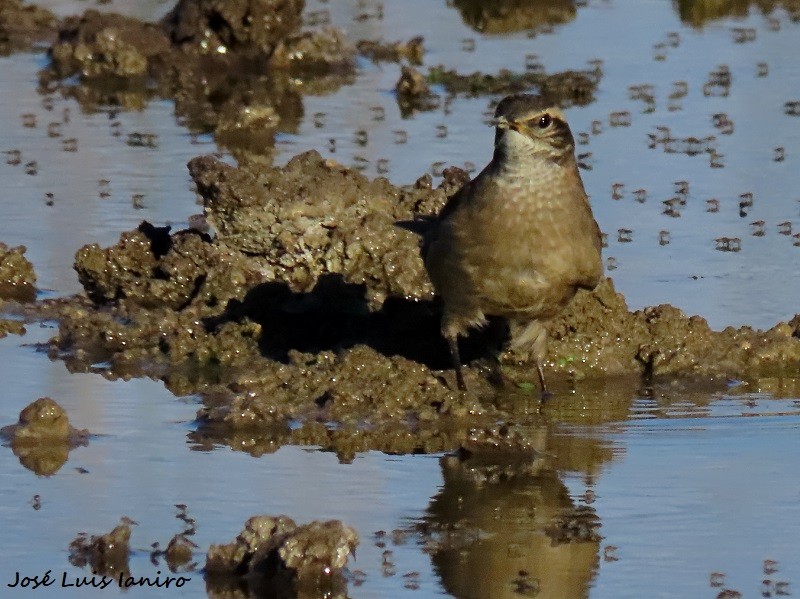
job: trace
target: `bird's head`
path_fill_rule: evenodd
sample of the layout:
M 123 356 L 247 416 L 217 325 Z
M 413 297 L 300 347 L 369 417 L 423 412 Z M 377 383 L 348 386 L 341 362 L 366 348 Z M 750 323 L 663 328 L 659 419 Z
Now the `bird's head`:
M 574 139 L 564 116 L 560 109 L 548 102 L 540 96 L 527 94 L 516 94 L 504 98 L 497 106 L 492 124 L 496 127 L 495 150 L 497 158 L 512 159 L 521 159 L 532 157 L 562 163 L 574 157 Z

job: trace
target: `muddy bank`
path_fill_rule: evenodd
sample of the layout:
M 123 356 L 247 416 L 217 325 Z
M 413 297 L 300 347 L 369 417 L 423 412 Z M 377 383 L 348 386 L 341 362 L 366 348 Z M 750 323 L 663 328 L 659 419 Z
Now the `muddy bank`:
M 233 167 L 211 157 L 194 158 L 189 165 L 214 236 L 194 230 L 173 232 L 144 223 L 109 249 L 90 244 L 77 253 L 75 267 L 88 297 L 40 305 L 57 311 L 61 326 L 49 349 L 73 370 L 90 370 L 96 362 L 109 362 L 105 377 L 149 376 L 163 378 L 175 393 L 204 392 L 195 442 L 201 445 L 234 438 L 241 448 L 256 454 L 272 451 L 285 442 L 313 444 L 334 449 L 344 460 L 369 447 L 391 452 L 443 451 L 473 438 L 508 446 L 524 446 L 527 438 L 515 427 L 495 428 L 493 424 L 510 417 L 509 408 L 487 400 L 497 395 L 486 379 L 487 342 L 504 331 L 499 321 L 463 341 L 470 394 L 455 392 L 446 347 L 439 334 L 439 310 L 419 256 L 417 236 L 397 221 L 417 221 L 436 212 L 465 179 L 463 171 L 450 169 L 440 187 L 432 188 L 428 176 L 402 189 L 383 179 L 372 180 L 311 152 L 297 156 L 283 168 Z M 724 381 L 726 377 L 797 376 L 800 360 L 800 317 L 761 332 L 745 327 L 714 332 L 700 316 L 689 317 L 668 304 L 631 312 L 608 278 L 593 292 L 580 293 L 565 313 L 552 323 L 546 374 L 564 386 L 611 377 L 690 376 Z M 525 386 L 535 378 L 527 355 L 507 353 L 502 356 L 505 371 Z
M 31 403 L 21 411 L 17 423 L 5 426 L 0 429 L 0 437 L 8 444 L 23 466 L 39 475 L 49 476 L 58 472 L 68 459 L 69 451 L 77 447 L 88 445 L 89 430 L 75 428 L 70 423 L 65 410 L 52 398 L 42 397 Z
M 236 365 L 248 351 L 289 364 L 291 352 L 316 355 L 323 350 L 335 351 L 336 359 L 316 359 L 322 369 L 341 360 L 340 350 L 375 352 L 402 371 L 412 364 L 434 374 L 446 365 L 437 329 L 438 308 L 418 252 L 418 236 L 397 222 L 415 222 L 424 227 L 424 217 L 435 213 L 466 178 L 464 171 L 449 169 L 441 186 L 432 189 L 427 175 L 409 187 L 397 188 L 384 179 L 369 179 L 312 151 L 295 157 L 284 168 L 234 167 L 208 156 L 195 158 L 188 164 L 215 237 L 193 230 L 174 232 L 143 223 L 137 231 L 125 233 L 114 247 L 84 246 L 76 256 L 75 270 L 95 307 L 66 309 L 58 342 L 61 348 L 96 348 L 116 359 L 133 359 L 138 351 L 156 350 L 140 357 L 160 357 L 176 365 L 188 359 Z M 669 305 L 631 312 L 608 278 L 592 293 L 580 293 L 567 311 L 551 325 L 550 369 L 576 378 L 641 373 L 652 374 L 739 375 L 793 371 L 800 359 L 799 318 L 764 332 L 743 327 L 714 333 L 700 316 L 689 317 Z M 82 327 L 94 321 L 104 322 L 104 340 Z M 219 341 L 233 329 L 241 341 L 226 349 Z M 524 363 L 526 356 L 508 354 L 507 364 Z M 410 362 L 398 366 L 400 357 Z

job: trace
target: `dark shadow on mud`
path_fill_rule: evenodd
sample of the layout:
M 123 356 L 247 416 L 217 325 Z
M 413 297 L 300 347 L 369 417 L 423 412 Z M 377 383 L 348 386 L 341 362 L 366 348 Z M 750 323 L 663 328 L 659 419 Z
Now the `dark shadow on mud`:
M 448 348 L 440 333 L 441 306 L 438 301 L 421 300 L 417 301 L 394 297 L 387 298 L 378 312 L 370 311 L 365 285 L 348 283 L 338 274 L 321 275 L 312 291 L 305 293 L 293 292 L 286 283 L 274 282 L 259 284 L 248 291 L 243 300 L 231 300 L 220 315 L 205 321 L 205 325 L 211 333 L 227 322 L 241 322 L 246 318 L 260 324 L 263 331 L 258 343 L 263 356 L 286 363 L 292 350 L 308 353 L 316 353 L 327 350 L 343 350 L 362 343 L 387 356 L 399 356 L 424 364 L 434 370 L 448 369 L 451 365 Z M 462 360 L 466 362 L 491 357 L 507 339 L 508 329 L 504 320 L 492 319 L 488 326 L 473 332 L 461 341 Z

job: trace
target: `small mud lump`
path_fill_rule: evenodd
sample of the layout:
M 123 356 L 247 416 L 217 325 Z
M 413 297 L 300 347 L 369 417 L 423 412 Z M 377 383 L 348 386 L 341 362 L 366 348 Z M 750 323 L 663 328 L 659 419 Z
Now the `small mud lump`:
M 344 587 L 342 572 L 359 542 L 357 531 L 337 520 L 323 522 L 315 521 L 299 526 L 288 516 L 252 516 L 235 541 L 224 545 L 210 545 L 205 570 L 211 578 L 223 576 L 245 576 L 250 583 L 273 592 L 291 592 L 299 588 L 330 587 Z
M 32 301 L 35 296 L 35 290 L 36 276 L 32 265 L 24 256 L 26 249 L 23 245 L 11 249 L 0 241 L 0 299 L 15 299 L 21 301 Z
M 56 473 L 66 461 L 70 450 L 76 447 L 87 444 L 89 434 L 86 429 L 77 429 L 70 425 L 66 412 L 55 400 L 43 396 L 27 406 L 20 412 L 18 423 L 0 428 L 0 435 L 9 442 L 14 453 L 19 459 L 23 466 L 40 475 L 48 476 Z

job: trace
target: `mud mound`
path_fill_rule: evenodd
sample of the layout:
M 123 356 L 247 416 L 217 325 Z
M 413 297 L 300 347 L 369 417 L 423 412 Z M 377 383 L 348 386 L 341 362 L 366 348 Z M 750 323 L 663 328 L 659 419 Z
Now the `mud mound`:
M 34 299 L 36 291 L 35 285 L 36 277 L 33 266 L 25 257 L 26 248 L 22 245 L 11 249 L 0 241 L 0 305 L 3 299 L 11 299 L 21 301 L 30 301 Z
M 92 305 L 79 298 L 58 304 L 59 336 L 51 341 L 51 355 L 63 358 L 72 370 L 94 369 L 97 361 L 110 364 L 101 372 L 110 378 L 147 375 L 164 379 L 176 393 L 203 392 L 204 403 L 193 440 L 201 446 L 222 441 L 258 455 L 288 442 L 317 445 L 335 450 L 343 461 L 368 448 L 392 452 L 443 451 L 486 436 L 499 445 L 523 446 L 529 442 L 523 429 L 515 425 L 494 432 L 495 424 L 513 418 L 507 408 L 493 403 L 496 392 L 487 381 L 487 361 L 493 345 L 508 331 L 499 319 L 462 341 L 462 357 L 468 363 L 469 395 L 454 390 L 447 349 L 439 333 L 440 308 L 427 281 L 415 233 L 463 182 L 463 171 L 449 170 L 442 186 L 432 189 L 428 177 L 401 189 L 382 179 L 371 180 L 311 152 L 294 157 L 285 167 L 231 166 L 211 157 L 194 158 L 189 165 L 214 236 L 192 230 L 174 232 L 144 223 L 109 249 L 88 245 L 77 253 L 75 267 Z M 547 369 L 557 385 L 574 385 L 577 380 L 625 376 L 683 376 L 712 378 L 796 375 L 800 366 L 800 343 L 797 322 L 779 324 L 765 332 L 744 328 L 713 332 L 704 319 L 665 305 L 632 312 L 607 278 L 592 292 L 581 292 L 564 313 L 552 323 Z M 506 373 L 525 387 L 536 377 L 528 355 L 507 353 L 500 357 Z
M 286 362 L 293 350 L 309 355 L 364 346 L 373 352 L 372 365 L 397 355 L 408 361 L 392 367 L 411 372 L 418 365 L 435 370 L 448 368 L 445 349 L 438 334 L 438 310 L 418 251 L 418 237 L 397 222 L 424 224 L 424 216 L 435 213 L 464 179 L 462 171 L 449 171 L 443 185 L 433 190 L 425 177 L 412 186 L 399 188 L 382 179 L 371 180 L 311 152 L 297 156 L 282 168 L 234 167 L 208 156 L 191 160 L 189 167 L 216 237 L 193 231 L 173 233 L 145 223 L 135 232 L 125 233 L 115 247 L 86 246 L 78 252 L 75 267 L 89 296 L 99 308 L 65 310 L 58 347 L 108 352 L 120 364 L 159 357 L 174 365 L 189 359 L 236 364 L 255 358 Z M 800 363 L 800 345 L 794 325 L 780 324 L 765 333 L 744 328 L 712 332 L 704 319 L 665 305 L 632 312 L 607 279 L 592 293 L 580 293 L 567 311 L 551 325 L 549 367 L 574 378 L 641 373 L 647 374 L 733 375 L 790 372 Z M 498 332 L 486 329 L 465 342 L 465 356 L 474 359 L 486 355 L 486 341 Z M 528 355 L 506 354 L 504 363 L 523 379 L 529 378 Z M 309 359 L 309 370 L 328 379 L 330 358 Z M 311 398 L 337 392 L 335 388 L 312 386 Z

